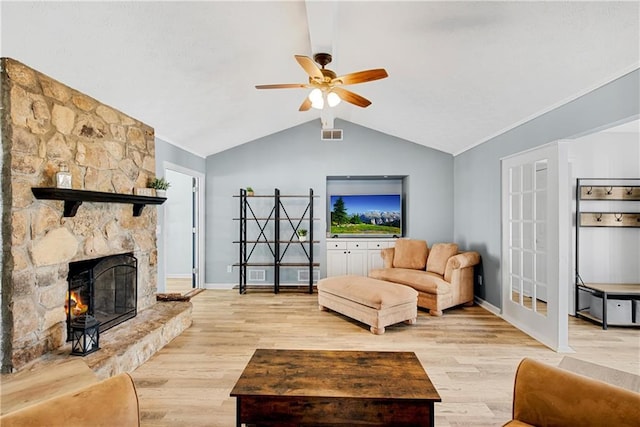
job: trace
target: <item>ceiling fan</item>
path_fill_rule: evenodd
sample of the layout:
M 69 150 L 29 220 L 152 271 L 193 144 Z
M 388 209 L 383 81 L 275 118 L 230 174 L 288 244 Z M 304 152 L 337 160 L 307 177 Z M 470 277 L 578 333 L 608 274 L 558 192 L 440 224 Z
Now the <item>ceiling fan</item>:
M 341 86 L 368 82 L 388 77 L 386 70 L 381 68 L 361 71 L 339 76 L 331 70 L 324 67 L 332 61 L 331 53 L 316 53 L 312 59 L 302 55 L 295 55 L 296 60 L 309 76 L 309 82 L 297 84 L 279 84 L 255 85 L 257 89 L 307 88 L 312 89 L 311 93 L 305 98 L 298 111 L 308 111 L 311 107 L 323 109 L 325 101 L 331 106 L 335 106 L 342 100 L 357 106 L 365 108 L 371 104 L 369 100 L 353 92 L 343 88 Z

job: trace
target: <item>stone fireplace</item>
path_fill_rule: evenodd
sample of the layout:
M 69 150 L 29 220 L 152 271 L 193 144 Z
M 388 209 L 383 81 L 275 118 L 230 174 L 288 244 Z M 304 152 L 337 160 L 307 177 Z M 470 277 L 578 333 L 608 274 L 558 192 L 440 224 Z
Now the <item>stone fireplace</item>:
M 64 162 L 72 174 L 72 187 L 76 189 L 126 194 L 132 194 L 134 187 L 145 187 L 148 180 L 155 175 L 154 129 L 127 115 L 12 59 L 2 58 L 1 80 L 2 170 L 1 176 L 2 238 L 2 372 L 16 371 L 29 362 L 64 345 L 67 337 L 65 308 L 70 264 L 118 254 L 129 254 L 137 260 L 135 295 L 137 310 L 142 310 L 155 304 L 157 266 L 156 231 L 157 214 L 154 206 L 146 206 L 140 216 L 133 216 L 131 204 L 83 202 L 73 217 L 63 217 L 63 201 L 39 200 L 33 196 L 32 187 L 54 187 L 56 173 Z

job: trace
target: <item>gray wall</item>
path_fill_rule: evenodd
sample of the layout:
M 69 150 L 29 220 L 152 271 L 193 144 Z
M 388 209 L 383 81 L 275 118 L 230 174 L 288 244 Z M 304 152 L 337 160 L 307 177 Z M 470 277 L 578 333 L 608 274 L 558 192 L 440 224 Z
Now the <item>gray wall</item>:
M 326 274 L 326 176 L 368 176 L 373 175 L 408 176 L 405 181 L 406 235 L 427 240 L 430 244 L 434 242 L 450 241 L 453 237 L 453 156 L 341 120 L 335 120 L 335 128 L 344 129 L 344 141 L 320 141 L 320 120 L 316 119 L 298 126 L 208 157 L 206 161 L 207 198 L 206 203 L 206 283 L 238 283 L 237 269 L 227 273 L 227 266 L 238 262 L 238 245 L 231 242 L 238 239 L 238 223 L 231 218 L 239 216 L 239 199 L 232 196 L 238 194 L 240 189 L 251 185 L 257 194 L 272 194 L 276 186 L 284 194 L 307 194 L 309 188 L 313 188 L 316 195 L 320 196 L 315 205 L 317 221 L 313 232 L 322 242 L 317 246 L 318 260 L 321 264 L 321 278 Z
M 164 162 L 168 162 L 205 174 L 206 172 L 206 162 L 204 158 L 195 155 L 173 145 L 156 137 L 155 146 L 156 172 L 157 176 L 163 176 L 164 172 Z M 157 237 L 158 257 L 158 285 L 160 289 L 164 289 L 165 277 L 165 265 L 166 255 L 164 250 L 165 244 L 162 231 Z M 164 209 L 162 204 L 158 209 L 158 225 L 160 230 L 164 230 L 165 226 Z
M 483 286 L 476 284 L 476 295 L 497 307 L 501 307 L 501 290 L 500 249 L 501 245 L 500 210 L 501 203 L 500 186 L 500 158 L 554 141 L 588 133 L 614 123 L 636 117 L 640 114 L 640 72 L 636 70 L 604 86 L 515 128 L 455 157 L 454 162 L 454 203 L 455 227 L 454 240 L 462 246 L 477 250 L 481 253 L 484 281 Z

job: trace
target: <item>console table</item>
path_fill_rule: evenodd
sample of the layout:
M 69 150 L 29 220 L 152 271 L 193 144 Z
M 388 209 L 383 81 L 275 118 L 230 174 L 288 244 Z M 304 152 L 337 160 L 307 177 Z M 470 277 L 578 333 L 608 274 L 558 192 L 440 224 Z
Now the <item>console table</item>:
M 236 425 L 253 424 L 264 426 L 332 425 L 407 426 L 434 426 L 434 403 L 442 401 L 414 352 L 335 351 L 319 350 L 287 350 L 257 349 L 229 395 L 237 397 L 237 412 Z

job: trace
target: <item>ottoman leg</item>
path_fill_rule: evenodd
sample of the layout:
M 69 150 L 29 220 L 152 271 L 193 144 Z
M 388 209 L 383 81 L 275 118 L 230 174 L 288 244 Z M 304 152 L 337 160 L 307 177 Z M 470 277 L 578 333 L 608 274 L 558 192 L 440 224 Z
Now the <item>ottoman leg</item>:
M 417 316 L 416 318 L 408 319 L 403 322 L 410 325 L 413 325 L 417 323 Z
M 438 310 L 430 309 L 429 312 L 430 315 L 433 316 L 439 317 L 443 315 L 443 311 L 442 310 Z
M 327 308 L 321 305 L 318 306 L 319 311 L 330 311 Z
M 380 335 L 384 334 L 385 330 L 385 327 L 377 328 L 373 326 L 371 326 L 370 329 L 371 333 L 378 335 Z

